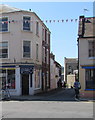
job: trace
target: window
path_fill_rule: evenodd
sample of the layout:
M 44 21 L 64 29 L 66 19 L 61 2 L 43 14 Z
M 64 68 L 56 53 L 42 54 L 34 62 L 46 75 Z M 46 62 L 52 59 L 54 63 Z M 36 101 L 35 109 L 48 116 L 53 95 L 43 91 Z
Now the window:
M 47 30 L 45 28 L 45 42 L 47 42 Z
M 25 57 L 30 58 L 30 46 L 31 42 L 29 41 L 23 41 L 23 57 Z
M 39 22 L 36 22 L 36 35 L 39 35 Z
M 9 86 L 10 89 L 15 89 L 15 70 L 7 70 L 7 82 Z
M 0 58 L 8 58 L 8 42 L 1 42 L 0 45 Z
M 8 17 L 2 17 L 4 18 L 0 18 L 0 32 L 4 32 L 8 31 Z
M 23 19 L 23 30 L 31 31 L 29 30 L 31 30 L 30 27 L 30 23 L 31 17 L 28 17 L 24 16 Z
M 43 47 L 42 50 L 42 60 L 45 64 L 45 47 Z
M 95 57 L 95 41 L 90 41 L 88 42 L 89 50 L 89 57 Z
M 43 27 L 42 29 L 42 38 L 43 42 L 45 38 L 45 31 Z
M 38 54 L 39 48 L 38 44 L 36 44 L 36 60 L 38 60 Z
M 47 87 L 49 87 L 49 72 L 47 70 L 47 78 L 46 76 L 47 82 Z
M 49 64 L 49 52 L 47 48 L 47 64 Z
M 95 89 L 95 81 L 94 77 L 95 69 L 86 69 L 85 71 L 85 75 L 86 85 L 86 89 Z
M 3 69 L 5 70 L 1 69 L 0 72 L 0 86 L 2 86 L 2 88 L 6 88 L 7 85 L 9 89 L 15 89 L 15 69 L 10 69 L 12 68 L 8 69 Z
M 35 70 L 35 88 L 40 88 L 41 84 L 40 86 L 41 83 L 40 82 L 40 70 Z

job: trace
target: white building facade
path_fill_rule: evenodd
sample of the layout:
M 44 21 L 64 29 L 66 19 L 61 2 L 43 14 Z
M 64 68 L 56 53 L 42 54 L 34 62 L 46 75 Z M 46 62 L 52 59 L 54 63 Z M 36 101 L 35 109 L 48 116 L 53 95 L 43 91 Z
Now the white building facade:
M 2 87 L 4 87 L 8 86 L 9 90 L 11 95 L 32 95 L 41 91 L 42 91 L 42 27 L 44 26 L 47 30 L 49 32 L 48 28 L 47 28 L 41 20 L 35 13 L 30 11 L 26 11 L 22 10 L 7 6 L 8 5 L 1 5 L 0 8 L 0 36 L 2 36 L 2 39 L 0 39 L 0 81 L 2 81 Z

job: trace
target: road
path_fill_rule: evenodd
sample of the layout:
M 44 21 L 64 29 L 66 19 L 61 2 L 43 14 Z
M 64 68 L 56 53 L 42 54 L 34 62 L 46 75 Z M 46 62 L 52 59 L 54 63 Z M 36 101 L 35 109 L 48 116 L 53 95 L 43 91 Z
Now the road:
M 44 96 L 43 99 L 40 100 L 42 101 L 35 100 L 37 101 L 32 100 L 26 101 L 28 100 L 18 101 L 3 101 L 2 104 L 2 114 L 3 118 L 93 118 L 93 102 L 89 101 L 75 101 L 74 98 L 74 91 L 72 90 L 62 90 L 54 92 L 53 93 L 37 95 L 39 96 L 39 99 L 42 98 L 42 96 Z

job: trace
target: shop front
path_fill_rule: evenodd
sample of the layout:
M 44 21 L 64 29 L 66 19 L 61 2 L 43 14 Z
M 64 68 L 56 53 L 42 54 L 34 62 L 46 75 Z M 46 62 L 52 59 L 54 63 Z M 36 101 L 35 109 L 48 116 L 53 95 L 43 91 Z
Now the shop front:
M 13 65 L 11 66 L 4 66 L 0 67 L 0 87 L 4 89 L 7 88 L 8 88 L 11 96 L 29 95 L 34 95 L 36 93 L 40 92 L 42 87 L 41 84 L 42 86 L 41 77 L 41 72 L 42 72 L 40 67 L 36 67 L 33 65 Z
M 94 80 L 95 76 L 95 66 L 82 66 L 82 68 L 84 71 L 84 76 L 85 74 L 84 79 L 84 87 L 81 91 L 81 97 L 87 97 L 90 98 L 88 97 L 93 98 L 95 97 L 95 78 Z M 81 81 L 83 81 L 82 79 Z
M 34 90 L 33 85 L 33 78 L 34 80 L 33 75 L 33 66 L 26 66 L 21 65 L 17 66 L 2 66 L 0 69 L 0 84 L 1 88 L 6 89 L 4 88 L 8 88 L 10 93 L 10 95 L 14 96 L 25 95 L 31 95 L 35 92 L 32 91 Z

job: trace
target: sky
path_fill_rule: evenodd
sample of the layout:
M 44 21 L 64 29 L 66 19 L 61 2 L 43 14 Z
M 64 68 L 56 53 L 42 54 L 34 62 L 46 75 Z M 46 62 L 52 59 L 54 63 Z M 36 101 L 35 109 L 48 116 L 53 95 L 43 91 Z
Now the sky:
M 10 5 L 10 6 L 26 10 L 32 9 L 31 10 L 34 12 L 41 18 L 49 29 L 51 33 L 51 51 L 55 56 L 55 60 L 61 64 L 63 67 L 64 65 L 64 57 L 71 58 L 77 58 L 78 56 L 77 40 L 78 36 L 78 24 L 79 16 L 84 15 L 86 16 L 84 17 L 92 17 L 93 15 L 93 2 L 89 1 L 91 2 L 29 2 L 31 1 L 25 2 L 13 2 L 9 1 L 11 2 L 1 2 L 4 4 Z M 54 22 L 47 22 L 46 24 L 46 20 L 57 20 Z M 84 13 L 84 9 L 86 9 L 89 11 L 85 11 Z M 73 22 L 71 22 L 71 19 L 73 19 Z M 66 22 L 67 18 L 69 20 Z M 77 19 L 76 23 L 75 20 L 75 19 Z M 61 21 L 64 20 L 64 22 Z M 59 23 L 58 21 L 59 19 Z

